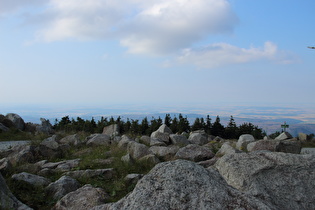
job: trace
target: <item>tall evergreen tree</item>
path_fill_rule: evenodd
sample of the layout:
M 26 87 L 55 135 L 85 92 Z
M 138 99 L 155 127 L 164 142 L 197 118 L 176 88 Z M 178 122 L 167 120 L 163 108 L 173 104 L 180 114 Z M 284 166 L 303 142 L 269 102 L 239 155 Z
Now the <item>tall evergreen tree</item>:
M 164 120 L 164 124 L 168 126 L 169 127 L 170 127 L 172 120 L 170 114 L 166 114 Z
M 237 127 L 234 119 L 232 115 L 230 118 L 230 120 L 226 128 L 225 129 L 225 138 L 234 139 L 238 138 L 238 129 Z
M 149 135 L 149 131 L 150 133 L 149 128 L 149 124 L 146 116 L 142 121 L 141 124 L 141 134 L 144 135 Z
M 190 131 L 190 127 L 189 122 L 186 115 L 185 119 L 182 115 L 183 114 L 179 114 L 179 121 L 178 132 L 182 133 L 183 132 L 188 132 Z
M 171 129 L 173 133 L 177 133 L 179 130 L 179 122 L 176 116 L 175 115 L 172 121 L 172 125 L 171 123 L 170 128 Z
M 208 115 L 207 114 L 205 127 L 205 131 L 207 134 L 211 134 L 212 125 L 210 116 Z
M 220 122 L 220 118 L 221 117 L 217 116 L 215 121 L 212 126 L 211 134 L 215 136 L 225 137 L 224 136 L 224 131 L 225 131 L 224 127 Z

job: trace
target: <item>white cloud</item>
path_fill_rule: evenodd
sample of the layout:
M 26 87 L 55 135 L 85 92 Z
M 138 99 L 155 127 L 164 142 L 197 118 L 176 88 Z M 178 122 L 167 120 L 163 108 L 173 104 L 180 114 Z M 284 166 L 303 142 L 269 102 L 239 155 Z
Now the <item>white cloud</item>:
M 176 0 L 170 1 L 166 0 L 162 0 L 154 4 L 148 5 L 141 11 L 130 21 L 125 34 L 121 40 L 121 44 L 128 48 L 129 52 L 134 53 L 154 54 L 157 53 L 173 52 L 191 45 L 195 42 L 212 34 L 232 32 L 237 19 L 226 0 L 196 0 L 192 1 L 186 0 Z
M 46 23 L 44 28 L 38 31 L 36 39 L 49 42 L 67 39 L 116 39 L 120 41 L 121 45 L 127 48 L 129 53 L 156 54 L 172 52 L 188 47 L 195 42 L 200 40 L 208 35 L 220 33 L 230 33 L 237 22 L 237 18 L 231 9 L 227 0 L 171 0 L 108 0 L 51 0 L 47 12 L 51 15 L 51 19 Z
M 16 11 L 25 7 L 37 6 L 46 4 L 49 1 L 47 0 L 10 0 L 0 0 L 0 16 L 3 15 L 5 15 L 16 12 Z
M 50 18 L 47 22 L 46 27 L 38 31 L 36 39 L 49 42 L 63 40 L 71 38 L 82 40 L 103 39 L 108 39 L 114 32 L 126 13 L 126 9 L 122 0 L 88 0 L 90 1 L 82 0 L 51 0 L 46 14 L 49 14 Z
M 244 63 L 253 62 L 261 60 L 270 60 L 282 63 L 288 63 L 296 61 L 296 57 L 295 59 L 294 56 L 290 56 L 288 52 L 279 51 L 277 45 L 271 42 L 265 42 L 264 47 L 260 48 L 255 47 L 251 46 L 249 49 L 241 48 L 229 44 L 223 43 L 218 43 L 209 45 L 201 49 L 193 49 L 189 48 L 182 51 L 182 55 L 177 58 L 177 61 L 181 63 L 190 63 L 195 65 L 201 68 L 213 68 L 231 64 L 237 64 Z

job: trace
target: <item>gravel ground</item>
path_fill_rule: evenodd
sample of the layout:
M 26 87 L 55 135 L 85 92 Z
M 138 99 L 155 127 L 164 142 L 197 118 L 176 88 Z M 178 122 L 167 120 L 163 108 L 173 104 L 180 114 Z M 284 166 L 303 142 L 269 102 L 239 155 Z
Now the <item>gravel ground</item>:
M 31 141 L 4 141 L 0 142 L 0 150 L 5 150 L 17 145 L 24 145 L 29 143 Z

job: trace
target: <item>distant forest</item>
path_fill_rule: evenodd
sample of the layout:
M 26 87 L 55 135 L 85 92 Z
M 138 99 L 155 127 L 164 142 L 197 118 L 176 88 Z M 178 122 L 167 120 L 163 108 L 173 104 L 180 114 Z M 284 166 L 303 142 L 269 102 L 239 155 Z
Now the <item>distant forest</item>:
M 238 126 L 235 123 L 233 116 L 231 116 L 229 122 L 226 127 L 220 123 L 220 118 L 218 115 L 213 123 L 208 114 L 206 118 L 196 118 L 193 124 L 191 126 L 186 116 L 185 117 L 181 114 L 172 118 L 170 114 L 166 114 L 164 120 L 159 117 L 157 119 L 153 117 L 150 120 L 146 117 L 140 121 L 127 118 L 126 122 L 120 118 L 122 117 L 112 118 L 103 117 L 96 122 L 93 117 L 91 120 L 85 120 L 79 117 L 70 119 L 69 116 L 62 117 L 60 120 L 56 119 L 53 127 L 56 131 L 73 132 L 78 132 L 82 131 L 90 133 L 102 133 L 104 127 L 113 124 L 119 124 L 120 133 L 134 136 L 145 135 L 149 135 L 160 127 L 164 123 L 171 129 L 173 133 L 187 133 L 198 130 L 204 130 L 207 134 L 228 139 L 236 139 L 243 134 L 251 134 L 257 139 L 261 139 L 267 134 L 260 128 L 250 123 L 244 123 Z

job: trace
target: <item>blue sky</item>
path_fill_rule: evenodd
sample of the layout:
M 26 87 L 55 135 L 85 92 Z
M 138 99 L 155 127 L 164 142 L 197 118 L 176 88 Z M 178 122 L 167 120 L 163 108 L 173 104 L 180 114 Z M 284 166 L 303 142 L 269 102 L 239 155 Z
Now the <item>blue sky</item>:
M 85 106 L 90 107 L 134 105 L 171 105 L 175 107 L 184 107 L 186 103 L 195 106 L 207 104 L 247 104 L 259 106 L 315 104 L 314 90 L 315 66 L 315 50 L 308 49 L 307 46 L 315 46 L 314 8 L 315 0 L 255 0 L 171 0 L 40 0 L 0 0 L 0 85 L 1 105 L 7 107 L 14 106 L 29 107 L 33 105 L 50 106 Z

